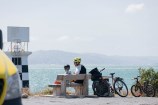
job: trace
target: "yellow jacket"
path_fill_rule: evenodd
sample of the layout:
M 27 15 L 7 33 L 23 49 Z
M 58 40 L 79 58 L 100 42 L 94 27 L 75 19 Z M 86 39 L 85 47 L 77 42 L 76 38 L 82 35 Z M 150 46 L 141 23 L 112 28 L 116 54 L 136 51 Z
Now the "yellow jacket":
M 2 84 L 4 85 L 0 85 L 1 86 L 3 86 L 2 91 L 0 95 L 0 105 L 2 105 L 3 102 L 5 98 L 7 90 L 7 81 L 8 77 L 13 75 L 17 72 L 16 68 L 12 62 L 4 53 L 0 48 L 0 76 L 1 84 Z

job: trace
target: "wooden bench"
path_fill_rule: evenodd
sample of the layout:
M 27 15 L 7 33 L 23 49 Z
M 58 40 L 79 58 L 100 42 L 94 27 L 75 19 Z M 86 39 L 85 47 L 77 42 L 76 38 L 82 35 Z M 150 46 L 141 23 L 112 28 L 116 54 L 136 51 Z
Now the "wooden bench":
M 77 90 L 76 95 L 79 96 L 84 96 L 88 95 L 88 83 L 89 75 L 87 74 L 69 75 L 59 74 L 58 76 L 57 74 L 57 79 L 55 80 L 60 81 L 61 81 L 61 84 L 56 84 L 48 85 L 48 87 L 53 87 L 53 95 L 56 96 L 64 96 L 68 95 L 66 93 L 66 87 L 76 87 Z M 76 83 L 72 82 L 68 82 L 70 83 L 68 85 L 67 81 L 71 81 L 75 80 L 73 81 L 78 80 L 83 80 L 83 84 Z
M 60 96 L 61 94 L 61 84 L 50 84 L 52 85 L 48 85 L 48 87 L 52 87 L 53 89 L 53 96 Z

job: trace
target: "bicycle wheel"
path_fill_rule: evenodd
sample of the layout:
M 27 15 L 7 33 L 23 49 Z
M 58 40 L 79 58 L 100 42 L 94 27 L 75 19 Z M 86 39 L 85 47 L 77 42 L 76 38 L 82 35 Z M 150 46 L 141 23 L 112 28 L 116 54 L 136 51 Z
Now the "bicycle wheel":
M 131 90 L 132 95 L 136 97 L 140 97 L 142 95 L 142 91 L 140 86 L 136 85 L 132 85 Z
M 95 81 L 97 82 L 93 82 L 92 87 L 95 95 L 99 96 L 100 97 L 105 97 L 109 95 L 110 89 L 109 84 L 108 83 L 104 81 L 105 82 L 101 81 Z
M 96 94 L 101 97 L 105 97 L 109 95 L 110 90 L 109 85 L 104 83 L 105 82 L 99 82 L 99 85 L 97 85 L 96 90 Z
M 146 90 L 146 95 L 149 97 L 154 97 L 155 95 L 155 90 L 153 86 L 151 85 L 147 85 Z
M 128 89 L 125 83 L 121 80 L 120 79 L 116 79 L 116 81 L 114 83 L 114 90 L 118 95 L 122 97 L 126 97 L 128 94 Z

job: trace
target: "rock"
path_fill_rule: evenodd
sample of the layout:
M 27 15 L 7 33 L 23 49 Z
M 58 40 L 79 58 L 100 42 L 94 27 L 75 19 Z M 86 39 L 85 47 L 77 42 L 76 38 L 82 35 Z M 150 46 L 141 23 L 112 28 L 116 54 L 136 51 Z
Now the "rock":
M 28 94 L 24 93 L 23 93 L 21 97 L 24 98 L 28 98 Z

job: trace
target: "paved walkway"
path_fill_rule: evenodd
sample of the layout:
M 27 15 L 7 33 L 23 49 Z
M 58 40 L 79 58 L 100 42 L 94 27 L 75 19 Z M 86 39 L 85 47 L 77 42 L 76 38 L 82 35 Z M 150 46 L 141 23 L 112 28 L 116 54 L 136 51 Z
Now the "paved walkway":
M 128 97 L 124 98 L 120 97 L 113 97 L 109 98 L 105 97 L 96 98 L 98 97 L 92 98 L 62 98 L 46 97 L 30 97 L 27 99 L 23 99 L 23 105 L 158 105 L 158 98 L 156 97 Z

